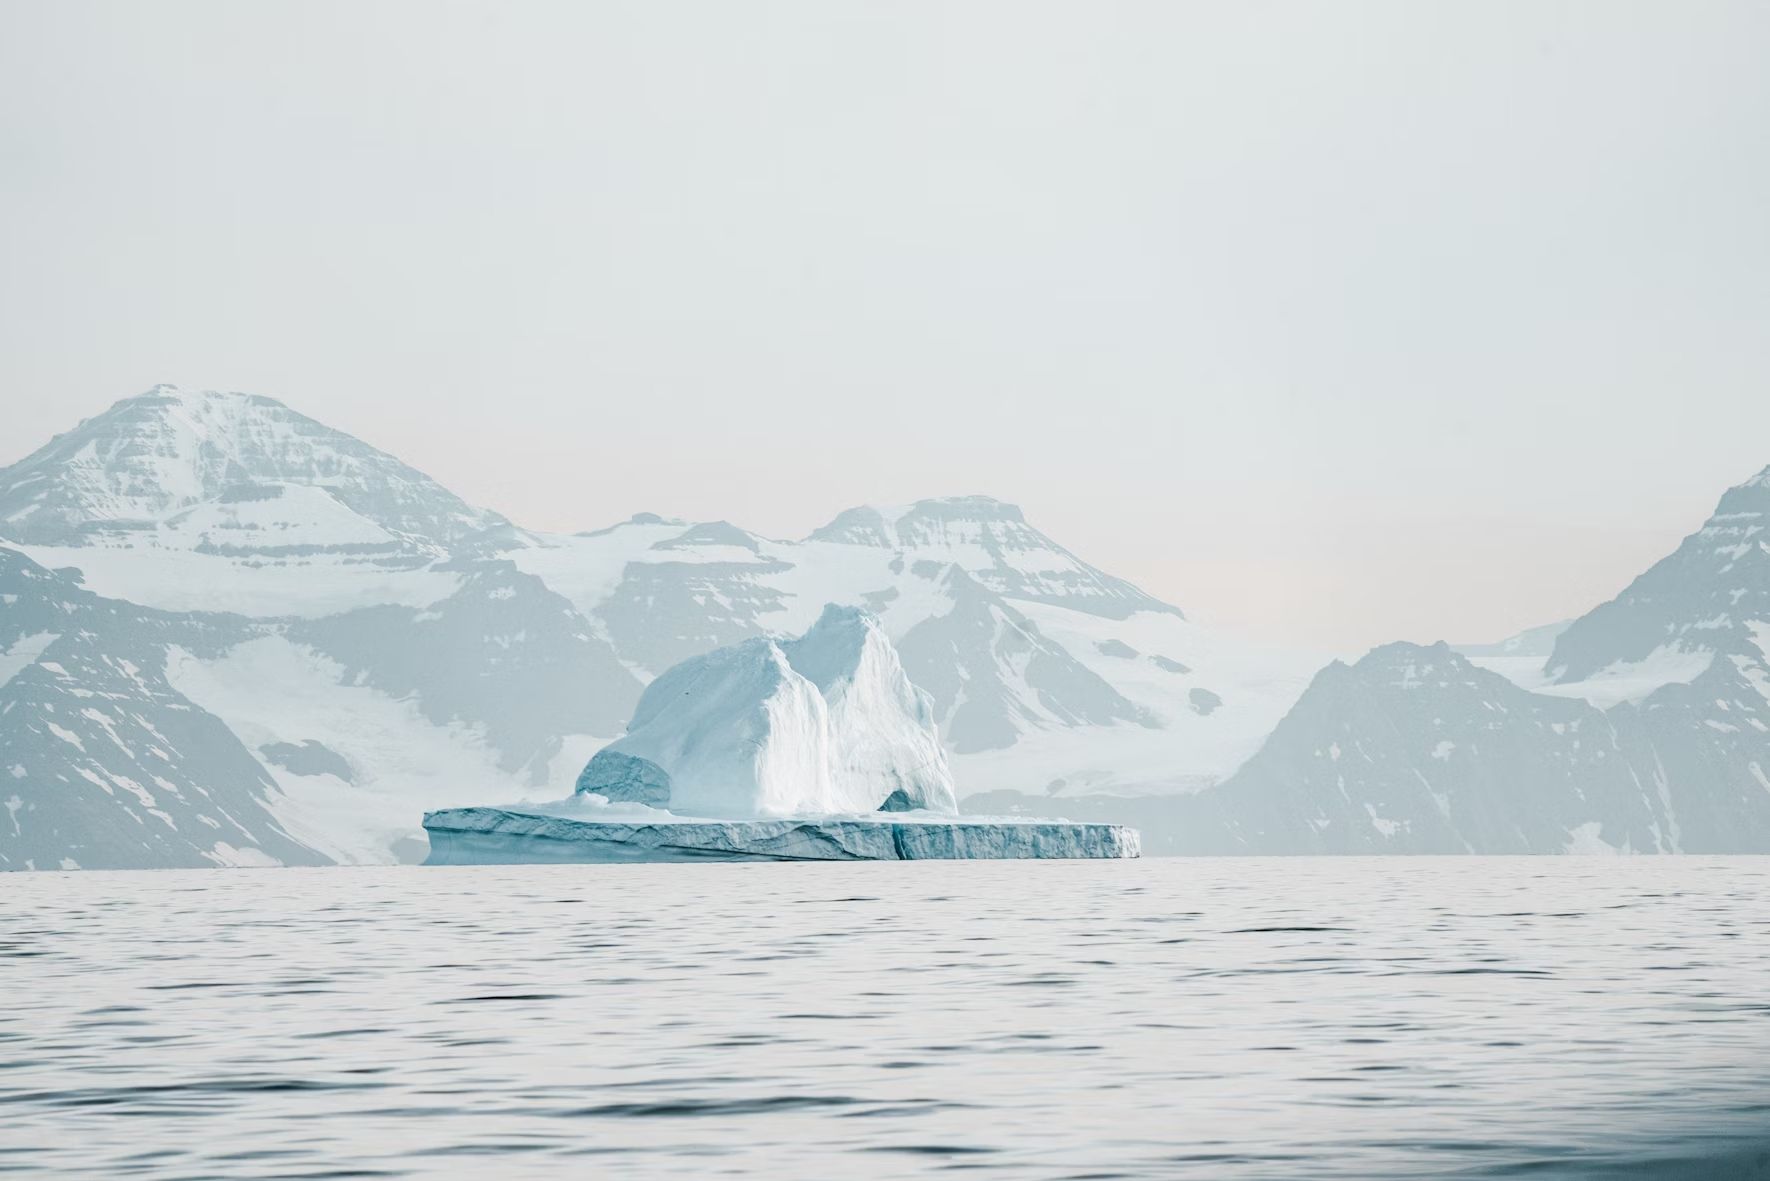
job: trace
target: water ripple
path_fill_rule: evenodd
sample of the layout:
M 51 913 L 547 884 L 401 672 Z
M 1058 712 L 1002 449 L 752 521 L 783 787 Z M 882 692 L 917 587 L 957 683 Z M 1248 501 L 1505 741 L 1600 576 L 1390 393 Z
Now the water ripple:
M 1770 870 L 1766 859 L 1468 859 L 512 867 L 5 876 L 0 896 L 0 1175 L 91 1177 L 543 1177 L 586 1166 L 598 1176 L 916 1177 L 954 1168 L 1033 1178 L 1703 1178 L 1770 1179 L 1770 999 Z

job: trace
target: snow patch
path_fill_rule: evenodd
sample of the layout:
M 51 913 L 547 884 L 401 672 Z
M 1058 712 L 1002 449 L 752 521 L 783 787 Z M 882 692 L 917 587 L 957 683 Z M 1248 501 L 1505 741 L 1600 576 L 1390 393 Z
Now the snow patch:
M 1601 821 L 1591 821 L 1579 825 L 1571 831 L 1565 849 L 1565 853 L 1577 855 L 1617 855 L 1627 851 L 1611 845 L 1604 841 L 1601 836 L 1603 825 Z
M 1689 683 L 1707 671 L 1714 661 L 1716 653 L 1710 649 L 1687 650 L 1670 645 L 1661 645 L 1640 662 L 1615 662 L 1584 681 L 1561 684 L 1545 684 L 1532 687 L 1535 692 L 1553 696 L 1582 699 L 1602 710 L 1619 704 L 1640 702 L 1665 685 Z
M 22 636 L 14 640 L 10 646 L 0 651 L 0 687 L 4 686 L 21 671 L 35 663 L 41 655 L 59 636 L 55 633 L 41 632 Z
M 218 865 L 231 868 L 268 868 L 281 866 L 281 862 L 258 848 L 250 846 L 239 848 L 218 840 L 205 855 Z

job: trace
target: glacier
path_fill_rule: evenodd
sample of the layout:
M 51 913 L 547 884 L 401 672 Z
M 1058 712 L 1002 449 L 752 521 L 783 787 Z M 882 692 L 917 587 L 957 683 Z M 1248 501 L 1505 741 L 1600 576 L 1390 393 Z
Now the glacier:
M 859 608 L 828 604 L 811 629 L 798 639 L 753 638 L 688 659 L 661 674 L 642 695 L 627 733 L 588 760 L 571 799 L 552 804 L 444 809 L 425 814 L 432 864 L 703 859 L 884 860 L 1138 856 L 1139 836 L 1123 826 L 958 816 L 952 777 L 938 737 L 931 698 L 912 684 L 878 618 Z

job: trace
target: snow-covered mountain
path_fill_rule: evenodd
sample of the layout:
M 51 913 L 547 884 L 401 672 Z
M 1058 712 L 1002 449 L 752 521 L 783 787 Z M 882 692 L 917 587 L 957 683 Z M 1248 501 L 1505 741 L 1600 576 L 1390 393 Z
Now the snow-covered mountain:
M 801 635 L 831 602 L 869 611 L 933 711 L 963 808 L 1139 824 L 1149 852 L 1770 850 L 1770 469 L 1728 492 L 1705 526 L 1616 597 L 1577 620 L 1480 648 L 1385 646 L 1352 665 L 1318 663 L 1219 634 L 1086 562 L 1030 525 L 1017 508 L 979 495 L 846 510 L 799 541 L 764 538 L 725 521 L 687 522 L 648 514 L 575 536 L 530 533 L 470 505 L 398 460 L 264 398 L 159 388 L 120 403 L 0 473 L 0 867 L 369 861 L 420 856 L 419 818 L 425 810 L 565 795 L 592 754 L 617 738 L 648 683 L 682 661 L 747 639 Z
M 691 523 L 642 514 L 616 526 L 567 537 L 527 533 L 457 497 L 399 460 L 263 397 L 160 387 L 92 418 L 0 473 L 0 541 L 76 598 L 157 623 L 123 637 L 89 628 L 92 660 L 115 657 L 152 672 L 151 691 L 213 723 L 213 741 L 186 740 L 159 778 L 188 794 L 221 773 L 259 804 L 228 807 L 259 842 L 226 841 L 245 860 L 381 860 L 422 854 L 413 843 L 424 810 L 565 794 L 590 754 L 617 736 L 648 681 L 680 661 L 748 638 L 802 634 L 828 602 L 864 608 L 878 617 L 913 682 L 929 694 L 961 794 L 1013 787 L 1055 800 L 1086 792 L 1149 793 L 1191 789 L 1220 780 L 1248 756 L 1305 685 L 1310 662 L 1226 638 L 1082 560 L 1029 525 L 1016 507 L 976 495 L 846 511 L 799 542 L 765 539 L 724 521 Z M 180 845 L 117 823 L 122 842 L 102 856 L 77 843 L 95 821 L 61 784 L 91 781 L 36 756 L 23 766 L 40 844 L 10 846 L 0 824 L 1 864 L 214 864 L 214 845 Z M 42 681 L 41 628 L 10 637 L 0 659 L 0 710 Z
M 1770 852 L 1770 534 L 1770 469 L 1726 493 L 1705 526 L 1609 602 L 1566 625 L 1551 625 L 1498 645 L 1464 648 L 1388 644 L 1350 666 L 1337 662 L 1322 671 L 1253 758 L 1225 781 L 1189 798 L 1065 801 L 1072 815 L 1140 824 L 1150 852 Z M 973 801 L 984 807 L 1026 803 L 1003 797 Z
M 438 484 L 383 452 L 299 414 L 273 399 L 238 393 L 188 392 L 164 385 L 117 403 L 0 472 L 0 535 L 48 566 L 79 565 L 90 588 L 105 595 L 172 610 L 220 610 L 260 616 L 276 614 L 318 615 L 385 602 L 424 605 L 448 588 L 450 579 L 420 575 L 433 561 L 474 538 L 509 527 L 498 515 L 470 507 Z
M 1677 810 L 1660 784 L 1638 773 L 1639 737 L 1630 712 L 1607 714 L 1580 699 L 1531 694 L 1440 644 L 1430 647 L 1399 643 L 1380 647 L 1350 666 L 1337 662 L 1324 669 L 1258 754 L 1231 779 L 1198 802 L 1216 811 L 1231 850 L 1295 853 L 1524 853 L 1620 850 L 1672 852 Z
M 396 538 L 442 546 L 504 522 L 495 514 L 472 508 L 422 474 L 367 444 L 313 421 L 271 398 L 237 393 L 187 392 L 162 384 L 141 395 L 123 399 L 0 473 L 0 517 L 12 539 L 46 545 L 87 538 L 93 532 L 142 530 L 169 533 L 175 545 L 276 555 L 318 544 L 377 546 Z M 290 503 L 268 512 L 238 507 L 262 500 L 255 489 L 294 489 Z M 214 506 L 207 514 L 185 515 L 197 506 Z
M 1138 793 L 1196 789 L 1228 774 L 1252 752 L 1306 682 L 1310 661 L 1220 635 L 1081 560 L 1027 524 L 1018 509 L 984 496 L 923 501 L 899 510 L 850 509 L 798 542 L 762 538 L 723 521 L 693 525 L 645 513 L 609 529 L 567 537 L 519 534 L 504 556 L 572 601 L 628 665 L 648 679 L 683 659 L 754 636 L 799 634 L 832 602 L 863 607 L 880 618 L 914 683 L 931 694 L 961 794 L 1011 788 L 1053 797 L 1092 791 Z
M 261 763 L 220 720 L 177 691 L 165 676 L 169 652 L 214 653 L 246 639 L 252 629 L 244 619 L 159 613 L 93 595 L 68 574 L 48 571 L 12 549 L 0 547 L 0 806 L 0 869 L 147 868 L 174 865 L 323 864 L 329 859 L 291 834 L 277 814 L 280 791 Z
M 1651 681 L 1668 672 L 1670 681 L 1691 679 L 1680 674 L 1709 657 L 1763 661 L 1770 625 L 1770 467 L 1727 491 L 1703 527 L 1611 600 L 1581 617 L 1560 633 L 1544 670 L 1557 685 L 1628 678 Z

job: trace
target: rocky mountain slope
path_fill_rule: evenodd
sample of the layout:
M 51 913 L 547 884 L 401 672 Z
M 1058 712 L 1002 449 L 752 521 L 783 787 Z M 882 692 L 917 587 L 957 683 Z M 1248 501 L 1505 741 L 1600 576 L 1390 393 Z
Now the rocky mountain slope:
M 0 547 L 0 800 L 0 869 L 149 868 L 177 865 L 324 864 L 329 858 L 291 834 L 277 815 L 282 793 L 258 760 L 221 721 L 172 688 L 164 672 L 169 650 L 214 652 L 245 638 L 251 629 L 239 618 L 172 615 L 100 598 L 80 588 L 70 576 L 48 571 L 10 548 Z

